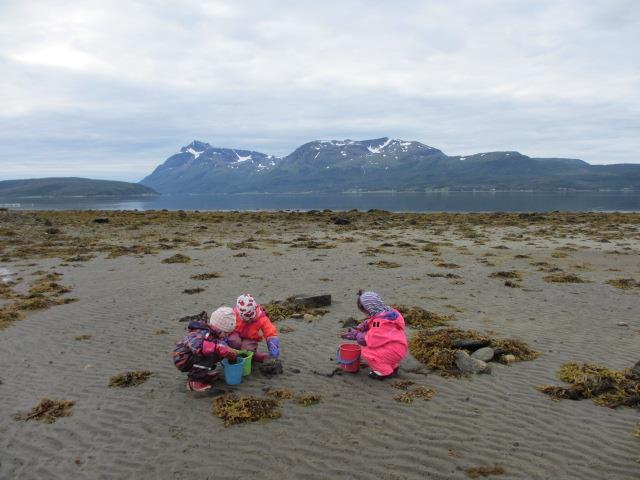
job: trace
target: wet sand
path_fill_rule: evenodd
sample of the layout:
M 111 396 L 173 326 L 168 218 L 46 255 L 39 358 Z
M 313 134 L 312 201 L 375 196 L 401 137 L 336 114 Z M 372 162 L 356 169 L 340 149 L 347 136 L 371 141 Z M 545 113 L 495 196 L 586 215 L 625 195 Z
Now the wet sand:
M 76 302 L 27 313 L 0 333 L 0 478 L 305 478 L 464 479 L 468 468 L 499 465 L 504 468 L 503 479 L 632 479 L 640 477 L 640 440 L 631 434 L 640 419 L 637 409 L 607 409 L 588 401 L 553 401 L 535 389 L 540 384 L 561 384 L 554 375 L 565 361 L 591 362 L 615 369 L 628 368 L 640 359 L 640 289 L 618 289 L 605 282 L 616 278 L 640 278 L 640 225 L 638 216 L 545 215 L 536 217 L 473 215 L 411 215 L 375 213 L 260 214 L 130 213 L 86 212 L 78 215 L 49 212 L 14 214 L 0 212 L 1 267 L 16 273 L 15 293 L 24 293 L 41 272 L 61 272 L 60 284 L 71 286 Z M 398 377 L 437 390 L 432 400 L 398 403 L 389 382 L 370 381 L 365 373 L 324 376 L 334 370 L 342 320 L 358 314 L 354 298 L 358 288 L 378 290 L 389 303 L 416 304 L 434 312 L 455 314 L 454 326 L 522 340 L 541 353 L 537 360 L 507 365 L 493 364 L 492 374 L 450 379 L 433 372 L 412 373 L 419 362 L 408 356 Z M 176 319 L 233 302 L 238 294 L 249 291 L 262 303 L 300 293 L 332 293 L 330 313 L 312 320 L 286 319 L 276 324 L 291 331 L 281 334 L 284 375 L 268 378 L 256 372 L 237 388 L 222 383 L 212 392 L 202 394 L 185 391 L 185 376 L 173 367 L 169 354 L 187 326 Z M 281 419 L 227 427 L 211 413 L 212 397 L 226 391 L 262 396 L 267 387 L 322 394 L 322 402 L 309 408 L 284 400 Z M 36 405 L 42 397 L 76 401 L 72 414 L 52 424 L 16 421 L 13 416 Z M 129 389 L 108 389 L 109 376 L 129 370 L 150 370 L 154 374 L 145 384 Z M 554 269 L 579 275 L 586 283 L 549 283 L 542 279 Z M 489 274 L 509 270 L 523 272 L 519 288 L 511 288 Z M 170 265 L 161 261 L 179 252 L 192 261 Z M 194 280 L 191 275 L 221 271 L 221 278 Z M 397 269 L 370 265 L 382 261 L 398 263 Z M 434 273 L 454 273 L 462 278 L 429 277 Z M 182 291 L 199 286 L 206 290 L 190 296 Z M 111 217 L 108 224 L 93 223 L 93 217 Z M 0 307 L 10 305 L 11 299 L 0 299 Z M 59 228 L 59 233 L 45 234 L 47 228 Z

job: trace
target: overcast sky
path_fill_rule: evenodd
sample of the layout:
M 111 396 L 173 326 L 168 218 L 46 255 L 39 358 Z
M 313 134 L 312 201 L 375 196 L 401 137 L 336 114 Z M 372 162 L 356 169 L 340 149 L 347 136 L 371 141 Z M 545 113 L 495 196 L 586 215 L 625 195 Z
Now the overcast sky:
M 583 159 L 593 163 L 640 162 L 640 0 L 440 0 L 434 1 L 384 0 L 157 1 L 113 0 L 0 0 L 0 179 L 71 175 L 137 181 L 194 138 L 218 146 L 250 149 L 283 156 L 301 144 L 314 139 L 361 139 L 387 136 L 423 142 L 453 155 L 512 149 L 531 156 L 557 156 Z

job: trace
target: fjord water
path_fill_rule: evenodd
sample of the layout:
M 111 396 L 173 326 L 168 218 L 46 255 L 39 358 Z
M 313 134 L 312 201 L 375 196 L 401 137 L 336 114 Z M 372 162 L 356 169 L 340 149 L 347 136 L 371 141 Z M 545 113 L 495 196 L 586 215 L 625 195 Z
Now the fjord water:
M 426 212 L 433 211 L 466 212 L 517 211 L 525 212 L 564 211 L 640 211 L 640 192 L 430 192 L 424 193 L 304 194 L 233 194 L 211 195 L 165 195 L 154 197 L 112 197 L 92 198 L 88 197 L 60 198 L 0 199 L 0 207 L 8 207 L 12 209 L 45 209 L 62 210 L 87 209 L 106 210 L 217 210 L 238 210 L 242 211 L 267 210 L 306 210 L 319 209 L 344 210 L 357 209 L 361 210 L 378 209 L 402 212 Z

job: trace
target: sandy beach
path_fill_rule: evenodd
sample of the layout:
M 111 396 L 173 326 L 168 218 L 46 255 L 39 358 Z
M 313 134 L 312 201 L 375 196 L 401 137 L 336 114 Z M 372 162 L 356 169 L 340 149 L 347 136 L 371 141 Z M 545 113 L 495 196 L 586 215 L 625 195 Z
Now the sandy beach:
M 618 288 L 608 281 L 640 278 L 640 214 L 405 214 L 381 212 L 225 212 L 0 212 L 0 269 L 12 292 L 0 297 L 0 308 L 7 307 L 45 274 L 59 273 L 57 282 L 71 289 L 54 297 L 78 300 L 20 313 L 22 318 L 4 323 L 0 335 L 0 478 L 193 479 L 259 478 L 466 479 L 473 468 L 501 466 L 500 479 L 640 479 L 640 439 L 632 434 L 640 419 L 637 408 L 605 408 L 590 401 L 553 400 L 535 389 L 541 384 L 561 385 L 555 373 L 566 362 L 590 362 L 620 371 L 640 360 L 640 287 Z M 360 316 L 354 301 L 359 288 L 377 290 L 390 303 L 417 305 L 434 312 L 455 315 L 451 326 L 522 340 L 541 354 L 538 359 L 504 365 L 492 362 L 492 374 L 450 379 L 425 368 L 411 355 L 404 360 L 398 378 L 436 390 L 431 401 L 398 402 L 390 381 L 371 381 L 365 373 L 332 375 L 344 319 Z M 187 327 L 178 318 L 230 304 L 243 292 L 251 292 L 262 304 L 297 294 L 331 293 L 333 301 L 324 317 L 279 320 L 284 374 L 269 378 L 256 371 L 236 388 L 221 383 L 210 393 L 187 392 L 184 374 L 175 369 L 169 354 Z M 212 399 L 226 392 L 261 396 L 268 387 L 320 394 L 321 403 L 307 407 L 283 400 L 280 419 L 224 427 L 223 421 L 211 413 Z M 72 414 L 51 424 L 13 419 L 36 405 L 42 397 L 75 401 Z M 132 370 L 151 370 L 153 376 L 141 386 L 121 389 L 107 387 L 111 375 Z M 491 273 L 517 270 L 522 278 L 512 289 Z M 552 283 L 543 278 L 556 273 L 577 275 L 584 283 Z M 162 263 L 177 253 L 190 257 L 188 263 Z M 191 276 L 219 271 L 220 277 L 199 281 Z M 193 295 L 183 292 L 196 287 L 204 290 Z

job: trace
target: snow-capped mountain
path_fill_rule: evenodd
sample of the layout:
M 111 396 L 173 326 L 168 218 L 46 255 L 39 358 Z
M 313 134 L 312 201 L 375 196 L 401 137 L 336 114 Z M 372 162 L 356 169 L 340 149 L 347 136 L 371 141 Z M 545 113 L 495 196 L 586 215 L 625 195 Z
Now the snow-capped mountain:
M 195 141 L 183 147 L 154 170 L 152 174 L 143 179 L 141 183 L 148 186 L 157 185 L 161 192 L 181 192 L 190 193 L 214 191 L 218 189 L 227 191 L 229 182 L 233 183 L 274 167 L 279 159 L 273 156 L 258 152 L 239 149 L 217 148 L 207 143 Z
M 582 160 L 554 158 L 532 158 L 515 151 L 481 153 L 467 156 L 448 156 L 438 149 L 416 141 L 408 141 L 384 137 L 370 140 L 317 140 L 302 145 L 283 158 L 243 149 L 216 148 L 207 143 L 194 141 L 170 157 L 141 183 L 163 193 L 303 192 L 315 191 L 392 190 L 421 191 L 427 189 L 469 190 L 474 189 L 521 189 L 550 190 L 567 188 L 591 190 L 601 188 L 626 189 L 640 189 L 640 165 L 590 165 Z

